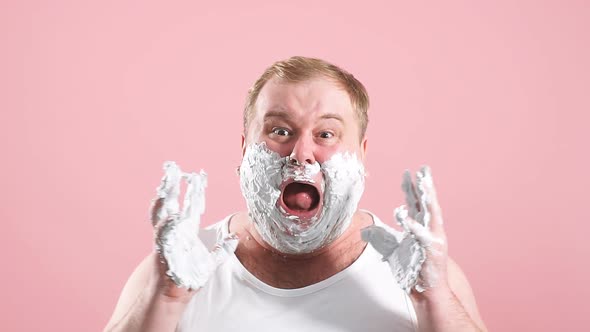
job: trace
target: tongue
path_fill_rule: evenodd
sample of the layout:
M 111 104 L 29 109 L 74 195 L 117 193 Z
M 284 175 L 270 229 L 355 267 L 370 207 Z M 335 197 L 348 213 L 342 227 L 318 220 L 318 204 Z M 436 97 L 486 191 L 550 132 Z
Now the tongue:
M 294 210 L 309 210 L 311 207 L 312 203 L 312 199 L 310 195 L 306 193 L 302 192 L 300 193 L 292 194 L 285 197 L 285 204 L 290 208 Z
M 318 195 L 317 191 L 313 186 L 299 183 L 292 183 L 285 188 L 283 195 L 283 199 L 287 207 L 293 210 L 303 210 L 308 211 L 315 207 L 318 200 Z

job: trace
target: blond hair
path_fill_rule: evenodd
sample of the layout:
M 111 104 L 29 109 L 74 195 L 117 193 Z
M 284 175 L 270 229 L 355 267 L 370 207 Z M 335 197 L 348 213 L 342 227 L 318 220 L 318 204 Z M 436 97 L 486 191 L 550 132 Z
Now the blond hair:
M 321 77 L 331 79 L 348 93 L 353 108 L 359 121 L 360 135 L 361 141 L 365 134 L 368 122 L 368 117 L 369 99 L 367 91 L 361 82 L 356 79 L 353 75 L 338 67 L 321 59 L 298 56 L 294 56 L 286 60 L 278 61 L 266 69 L 260 77 L 249 90 L 246 100 L 243 117 L 245 134 L 254 115 L 256 102 L 260 92 L 265 84 L 275 76 L 284 82 L 295 83 L 303 82 L 314 78 Z

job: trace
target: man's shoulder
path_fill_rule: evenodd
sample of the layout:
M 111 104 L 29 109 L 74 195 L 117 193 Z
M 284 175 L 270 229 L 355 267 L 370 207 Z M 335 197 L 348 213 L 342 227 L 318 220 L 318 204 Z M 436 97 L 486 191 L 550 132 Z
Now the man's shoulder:
M 364 214 L 369 218 L 373 220 L 371 225 L 373 225 L 385 228 L 397 236 L 401 236 L 402 232 L 402 231 L 395 228 L 391 225 L 383 221 L 374 213 L 368 210 L 364 209 L 359 209 L 359 213 L 360 212 Z
M 203 228 L 199 231 L 199 238 L 207 248 L 212 249 L 216 243 L 225 238 L 229 235 L 229 221 L 234 214 L 231 214 L 216 222 L 210 225 Z

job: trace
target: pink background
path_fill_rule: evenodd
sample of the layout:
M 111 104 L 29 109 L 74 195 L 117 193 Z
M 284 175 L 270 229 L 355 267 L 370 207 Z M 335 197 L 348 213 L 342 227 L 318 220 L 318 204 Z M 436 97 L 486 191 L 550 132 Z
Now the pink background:
M 234 169 L 240 162 L 241 112 L 246 91 L 268 64 L 293 55 L 318 56 L 345 67 L 366 84 L 371 96 L 368 167 L 370 175 L 362 205 L 392 224 L 392 210 L 404 200 L 399 186 L 402 170 L 427 163 L 432 166 L 443 206 L 452 256 L 459 262 L 470 279 L 487 326 L 493 331 L 579 331 L 588 329 L 590 286 L 588 189 L 590 185 L 588 143 L 590 67 L 590 13 L 588 1 L 394 1 L 267 1 L 220 2 L 76 1 L 2 1 L 0 13 L 1 206 L 2 293 L 0 331 L 101 331 L 130 272 L 152 247 L 147 210 L 161 175 L 161 163 L 171 158 L 187 169 L 203 168 L 210 174 L 205 220 L 208 224 L 244 207 Z

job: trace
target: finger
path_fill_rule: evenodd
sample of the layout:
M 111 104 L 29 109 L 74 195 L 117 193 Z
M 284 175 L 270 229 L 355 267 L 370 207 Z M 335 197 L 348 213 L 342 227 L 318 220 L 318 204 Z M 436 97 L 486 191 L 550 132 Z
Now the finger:
M 152 224 L 153 227 L 156 227 L 160 220 L 162 220 L 166 217 L 162 211 L 163 205 L 163 199 L 161 198 L 154 198 L 152 201 L 150 209 L 150 220 Z
M 394 216 L 399 225 L 406 231 L 409 231 L 407 227 L 406 221 L 407 217 L 408 219 L 409 213 L 406 207 L 406 206 L 402 205 L 403 206 L 397 207 L 394 211 Z
M 414 234 L 419 243 L 425 247 L 429 247 L 434 244 L 438 244 L 443 245 L 444 243 L 444 239 L 435 235 L 431 230 L 426 227 L 415 220 L 411 219 L 412 218 L 407 218 L 405 222 L 406 222 L 408 228 L 411 233 Z
M 402 177 L 402 189 L 405 195 L 406 203 L 409 209 L 409 216 L 415 219 L 419 211 L 419 205 L 418 198 L 414 184 L 413 185 L 411 174 L 409 170 L 405 170 Z
M 164 175 L 159 186 L 156 190 L 157 196 L 153 201 L 151 211 L 151 221 L 154 226 L 165 220 L 172 215 L 178 214 L 179 209 L 178 198 L 180 191 L 180 186 L 181 172 L 179 167 L 173 161 L 168 161 L 163 164 Z
M 213 270 L 217 268 L 221 264 L 229 258 L 235 251 L 239 242 L 238 236 L 234 234 L 230 234 L 229 236 L 217 243 L 215 247 L 211 253 L 213 267 L 212 265 Z
M 430 221 L 428 225 L 427 225 L 434 234 L 438 237 L 445 237 L 445 233 L 443 227 L 443 222 L 442 211 L 439 204 L 435 186 L 434 185 L 434 180 L 432 176 L 432 172 L 428 166 L 424 166 L 421 170 L 422 175 L 421 186 L 423 187 L 426 194 L 426 208 L 430 213 Z
M 436 236 L 430 229 L 413 219 L 409 217 L 406 209 L 403 206 L 396 209 L 395 214 L 397 220 L 406 232 L 413 234 L 418 242 L 424 247 L 428 247 L 435 243 L 440 244 L 444 244 L 444 238 Z
M 436 189 L 431 175 L 430 176 L 430 180 L 427 184 L 426 189 L 428 193 L 429 199 L 427 207 L 431 214 L 431 218 L 430 227 L 431 231 L 435 234 L 444 235 L 444 231 L 442 211 L 441 207 L 440 207 Z
M 189 219 L 194 222 L 195 222 L 198 227 L 200 224 L 200 216 L 204 213 L 205 207 L 205 189 L 207 185 L 207 177 L 203 170 L 199 174 L 193 173 L 183 175 L 187 180 L 188 186 L 185 194 L 183 206 L 182 219 Z
M 432 186 L 432 179 L 429 167 L 424 165 L 416 174 L 416 187 L 418 194 L 419 203 L 420 211 L 415 219 L 423 225 L 427 227 L 429 226 L 431 218 L 431 213 L 429 209 L 428 210 L 428 205 L 431 199 L 429 190 Z
M 382 227 L 373 225 L 362 229 L 361 232 L 361 236 L 362 240 L 371 244 L 377 252 L 378 252 L 382 255 L 384 260 L 391 256 L 398 247 L 399 243 L 395 235 L 391 233 Z

